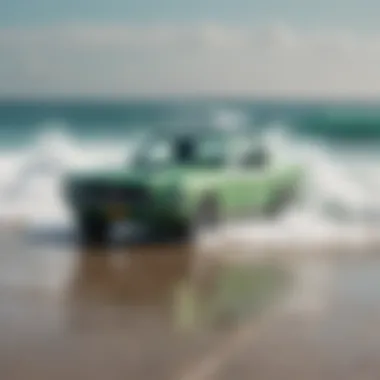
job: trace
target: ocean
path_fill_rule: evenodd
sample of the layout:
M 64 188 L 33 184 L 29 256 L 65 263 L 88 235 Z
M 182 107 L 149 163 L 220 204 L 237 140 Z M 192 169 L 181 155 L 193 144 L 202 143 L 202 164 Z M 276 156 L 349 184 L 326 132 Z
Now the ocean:
M 10 220 L 22 220 L 30 225 L 72 225 L 71 216 L 60 196 L 60 187 L 63 175 L 72 169 L 114 165 L 126 160 L 141 133 L 158 130 L 162 128 L 216 128 L 227 124 L 231 127 L 251 129 L 261 133 L 268 143 L 299 160 L 308 168 L 309 177 L 304 193 L 299 201 L 281 220 L 280 226 L 251 224 L 238 228 L 241 233 L 250 235 L 255 231 L 271 240 L 275 236 L 291 235 L 290 230 L 296 235 L 310 238 L 317 233 L 330 234 L 332 230 L 347 231 L 348 226 L 358 231 L 365 225 L 375 226 L 380 218 L 380 106 L 373 103 L 279 101 L 269 100 L 255 101 L 243 100 L 178 99 L 168 100 L 102 101 L 98 100 L 44 101 L 0 101 L 0 220 L 6 222 Z M 352 229 L 346 235 L 352 237 Z

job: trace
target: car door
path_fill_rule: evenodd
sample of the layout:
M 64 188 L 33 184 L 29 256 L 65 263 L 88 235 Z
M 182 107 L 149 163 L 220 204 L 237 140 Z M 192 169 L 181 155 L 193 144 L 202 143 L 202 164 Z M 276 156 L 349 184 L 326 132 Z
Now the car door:
M 235 208 L 235 213 L 243 216 L 256 214 L 262 212 L 271 196 L 270 191 L 271 187 L 270 168 L 270 162 L 269 155 L 263 147 L 251 147 L 241 154 L 236 164 L 232 175 L 235 188 L 235 193 L 236 201 Z

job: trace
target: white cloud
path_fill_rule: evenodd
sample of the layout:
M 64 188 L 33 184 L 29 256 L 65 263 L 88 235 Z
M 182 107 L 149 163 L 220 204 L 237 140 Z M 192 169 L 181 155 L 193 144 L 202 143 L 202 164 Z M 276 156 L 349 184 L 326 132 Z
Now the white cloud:
M 380 93 L 380 35 L 356 35 L 346 32 L 298 32 L 280 23 L 264 29 L 242 29 L 213 24 L 203 24 L 192 26 L 168 25 L 77 25 L 73 24 L 35 29 L 0 29 L 0 95 L 120 95 L 199 94 L 290 96 L 371 96 Z

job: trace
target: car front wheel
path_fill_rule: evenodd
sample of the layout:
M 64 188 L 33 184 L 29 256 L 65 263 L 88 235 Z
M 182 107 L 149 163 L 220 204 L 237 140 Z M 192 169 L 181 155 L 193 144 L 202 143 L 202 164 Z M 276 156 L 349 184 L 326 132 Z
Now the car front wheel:
M 109 228 L 107 221 L 103 218 L 99 216 L 81 215 L 78 219 L 79 235 L 79 239 L 82 246 L 95 248 L 98 247 L 103 247 L 107 244 Z
M 212 197 L 205 197 L 199 204 L 195 212 L 191 217 L 184 219 L 175 219 L 168 221 L 161 221 L 152 226 L 151 229 L 155 238 L 172 240 L 178 242 L 189 242 L 197 238 L 200 232 L 201 232 L 215 228 L 219 223 L 218 203 Z

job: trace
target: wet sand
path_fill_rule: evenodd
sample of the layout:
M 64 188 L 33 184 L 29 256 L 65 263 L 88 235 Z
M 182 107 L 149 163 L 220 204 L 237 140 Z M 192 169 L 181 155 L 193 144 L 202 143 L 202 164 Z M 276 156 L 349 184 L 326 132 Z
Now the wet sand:
M 380 372 L 380 334 L 378 328 L 380 317 L 380 262 L 379 258 L 360 258 L 341 260 L 333 269 L 328 290 L 325 294 L 325 302 L 318 307 L 308 306 L 290 309 L 279 318 L 262 330 L 260 334 L 232 354 L 229 361 L 220 365 L 212 378 L 223 380 L 236 378 L 243 379 L 252 379 L 252 374 L 261 379 L 377 379 Z M 309 297 L 313 297 L 312 292 Z
M 280 297 L 269 304 L 281 306 L 273 312 L 268 308 L 241 321 L 230 324 L 222 322 L 197 325 L 191 318 L 192 299 L 186 290 L 180 300 L 188 309 L 187 314 L 177 310 L 176 297 L 184 284 L 193 284 L 192 290 L 197 289 L 201 300 L 206 304 L 211 302 L 220 271 L 233 266 L 248 267 L 244 262 L 224 264 L 214 259 L 204 259 L 192 246 L 164 244 L 134 247 L 103 252 L 90 252 L 53 244 L 33 246 L 23 243 L 2 251 L 0 257 L 0 369 L 5 379 L 105 379 L 195 379 L 252 379 L 253 375 L 258 379 L 376 379 L 379 372 L 380 336 L 377 332 L 377 323 L 380 319 L 380 258 L 361 254 L 333 260 L 326 255 L 294 257 L 286 263 L 280 262 L 291 274 L 291 287 Z M 204 363 L 211 363 L 211 369 L 207 374 L 203 370 Z M 241 302 L 249 303 L 249 292 Z
M 5 379 L 80 379 L 84 378 L 103 379 L 107 377 L 125 379 L 168 379 L 175 368 L 190 359 L 198 357 L 199 353 L 210 348 L 218 339 L 217 334 L 206 335 L 178 331 L 173 320 L 173 292 L 179 281 L 189 276 L 191 265 L 191 256 L 188 247 L 154 246 L 118 252 L 72 252 L 50 248 L 42 252 L 38 250 L 14 251 L 10 254 L 3 253 L 0 260 L 2 280 L 0 284 L 0 368 Z

